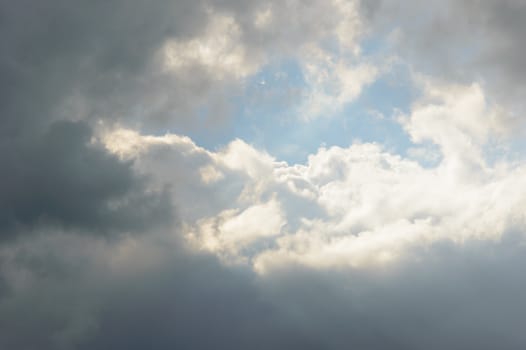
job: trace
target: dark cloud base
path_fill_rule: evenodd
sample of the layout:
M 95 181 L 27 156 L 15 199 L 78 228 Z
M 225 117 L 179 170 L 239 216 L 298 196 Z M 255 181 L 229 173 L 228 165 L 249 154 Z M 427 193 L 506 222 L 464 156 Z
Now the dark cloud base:
M 519 291 L 526 285 L 526 280 L 514 266 L 520 266 L 526 257 L 524 250 L 501 246 L 469 246 L 464 249 L 437 247 L 421 262 L 422 266 L 406 266 L 389 277 L 355 271 L 350 273 L 315 273 L 311 271 L 285 271 L 282 279 L 274 277 L 254 283 L 249 277 L 223 270 L 215 262 L 189 259 L 182 270 L 176 269 L 163 274 L 161 279 L 153 279 L 132 289 L 136 291 L 112 304 L 102 318 L 102 332 L 90 346 L 101 349 L 121 348 L 154 349 L 185 348 L 208 349 L 214 348 L 295 349 L 440 349 L 448 348 L 467 349 L 519 349 L 526 341 L 521 331 L 525 321 L 523 297 Z M 499 250 L 499 258 L 484 256 L 484 252 L 491 248 Z
M 112 231 L 138 231 L 167 220 L 172 213 L 167 194 L 145 191 L 145 179 L 134 174 L 131 162 L 120 161 L 116 156 L 110 154 L 100 146 L 90 144 L 92 133 L 90 127 L 86 123 L 64 121 L 52 123 L 49 128 L 42 133 L 28 135 L 14 140 L 4 140 L 0 157 L 3 167 L 0 188 L 0 239 L 43 226 L 77 229 L 90 233 L 107 234 Z
M 181 248 L 156 243 L 152 253 L 165 257 L 156 267 L 144 269 L 152 252 L 147 243 L 133 255 L 134 271 L 116 274 L 96 262 L 96 257 L 84 254 L 84 261 L 69 260 L 58 252 L 43 254 L 41 247 L 31 255 L 28 251 L 3 266 L 30 271 L 29 288 L 5 294 L 0 301 L 0 347 L 7 349 L 213 349 L 247 348 L 256 349 L 445 349 L 518 349 L 526 340 L 522 331 L 526 321 L 523 291 L 526 281 L 520 269 L 526 259 L 526 252 L 510 240 L 499 243 L 472 243 L 461 248 L 445 243 L 434 246 L 424 256 L 421 252 L 397 267 L 382 270 L 355 270 L 320 272 L 292 267 L 265 277 L 255 277 L 247 271 L 225 268 L 215 259 L 190 253 Z

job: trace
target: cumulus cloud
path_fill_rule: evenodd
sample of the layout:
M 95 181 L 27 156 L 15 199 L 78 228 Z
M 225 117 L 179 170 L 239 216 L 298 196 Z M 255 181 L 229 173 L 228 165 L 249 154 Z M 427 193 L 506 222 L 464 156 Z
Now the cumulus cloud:
M 151 6 L 135 2 L 131 4 L 119 1 L 82 6 L 55 1 L 44 6 L 29 0 L 19 4 L 2 4 L 2 59 L 0 67 L 2 154 L 4 181 L 2 185 L 2 227 L 45 221 L 59 222 L 63 224 L 106 226 L 108 211 L 112 215 L 126 207 L 145 206 L 136 212 L 137 221 L 148 221 L 142 212 L 155 211 L 155 193 L 134 176 L 129 163 L 118 160 L 90 142 L 92 129 L 115 123 L 149 130 L 169 120 L 172 127 L 190 122 L 200 108 L 211 107 L 217 115 L 223 110 L 225 97 L 243 85 L 243 79 L 254 74 L 270 61 L 302 56 L 309 48 L 334 58 L 336 54 L 323 48 L 324 40 L 335 39 L 342 48 L 356 51 L 361 27 L 357 4 L 338 1 L 314 3 L 306 7 L 294 1 L 286 3 L 286 11 L 280 11 L 277 3 L 248 2 L 243 5 L 234 1 L 211 3 L 188 1 L 167 1 Z M 211 168 L 201 168 L 201 175 L 214 182 L 220 175 Z M 355 96 L 361 87 L 358 82 L 351 92 Z M 122 217 L 122 227 L 134 217 Z M 323 22 L 311 20 L 323 13 Z M 274 28 L 281 28 L 285 33 L 277 35 Z M 255 23 L 246 18 L 256 18 Z
M 195 240 L 198 247 L 203 246 L 208 250 L 222 254 L 226 254 L 238 256 L 239 251 L 264 239 L 280 235 L 281 229 L 285 222 L 279 203 L 275 199 L 266 203 L 253 205 L 242 211 L 234 209 L 225 210 L 212 218 L 201 219 L 197 224 L 197 232 L 189 232 L 189 238 Z
M 498 114 L 500 109 L 487 101 L 481 87 L 476 85 L 462 86 L 424 80 L 422 84 L 423 95 L 407 115 L 399 115 L 398 119 L 415 143 L 430 142 L 438 146 L 442 156 L 437 166 L 425 167 L 416 161 L 387 151 L 379 144 L 357 143 L 347 148 L 335 147 L 321 148 L 303 164 L 287 165 L 239 140 L 216 152 L 197 147 L 190 139 L 172 135 L 153 137 L 134 134 L 119 141 L 128 131 L 118 131 L 105 137 L 107 146 L 117 153 L 127 153 L 137 158 L 136 169 L 152 170 L 167 182 L 171 168 L 160 164 L 170 164 L 176 168 L 185 168 L 191 191 L 178 193 L 181 207 L 187 201 L 199 202 L 199 213 L 214 213 L 201 217 L 191 216 L 188 220 L 181 214 L 189 239 L 203 249 L 246 262 L 259 272 L 291 263 L 298 263 L 317 268 L 348 266 L 356 267 L 391 263 L 416 246 L 424 247 L 446 239 L 457 244 L 472 240 L 498 240 L 507 233 L 525 226 L 524 217 L 520 209 L 523 205 L 524 165 L 503 159 L 488 159 L 486 149 L 497 146 L 490 139 L 506 140 L 505 115 Z M 212 204 L 208 198 L 211 192 L 218 202 Z M 210 173 L 215 175 L 215 181 L 210 181 Z M 162 156 L 157 145 L 162 145 Z M 200 185 L 194 180 L 200 176 Z
M 521 15 L 524 6 L 514 0 L 501 3 L 453 1 L 415 6 L 414 2 L 322 0 L 302 1 L 197 1 L 191 0 L 78 2 L 21 0 L 0 5 L 0 349 L 343 349 L 352 348 L 375 349 L 516 349 L 524 346 L 524 252 L 526 168 L 524 162 L 510 153 L 521 109 Z M 418 93 L 407 108 L 399 108 L 392 118 L 411 143 L 405 153 L 390 149 L 380 142 L 351 142 L 344 146 L 321 146 L 303 162 L 290 164 L 253 145 L 233 126 L 224 145 L 211 140 L 204 148 L 184 133 L 187 129 L 219 136 L 229 125 L 225 117 L 242 127 L 244 94 L 252 82 L 273 73 L 284 78 L 281 93 L 292 95 L 293 126 L 315 124 L 321 116 L 337 117 L 398 60 L 411 67 L 411 81 Z M 300 73 L 289 79 L 285 66 Z

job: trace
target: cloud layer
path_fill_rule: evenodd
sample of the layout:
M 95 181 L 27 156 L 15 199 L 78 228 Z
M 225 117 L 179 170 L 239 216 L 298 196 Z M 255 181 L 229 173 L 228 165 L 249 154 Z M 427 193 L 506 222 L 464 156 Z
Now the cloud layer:
M 210 1 L 163 0 L 152 3 L 119 0 L 82 2 L 24 0 L 0 5 L 0 347 L 4 349 L 423 349 L 517 349 L 525 346 L 524 288 L 526 168 L 521 138 L 523 127 L 522 2 L 450 1 L 423 5 L 415 2 L 322 0 Z M 247 136 L 259 133 L 264 140 L 285 133 L 284 148 L 299 149 L 298 136 L 318 149 L 299 162 L 283 161 Z M 343 142 L 321 138 L 318 128 L 329 125 L 334 129 L 357 129 Z M 397 141 L 367 139 L 368 132 L 381 125 Z

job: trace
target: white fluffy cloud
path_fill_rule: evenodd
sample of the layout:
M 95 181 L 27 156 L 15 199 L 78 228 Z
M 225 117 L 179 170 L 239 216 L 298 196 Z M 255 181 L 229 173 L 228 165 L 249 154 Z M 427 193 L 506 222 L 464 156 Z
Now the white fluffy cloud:
M 387 152 L 380 144 L 356 143 L 347 148 L 336 147 L 322 148 L 310 156 L 306 164 L 288 165 L 240 140 L 234 141 L 223 149 L 213 152 L 200 148 L 188 138 L 175 135 L 143 136 L 131 131 L 121 130 L 106 134 L 104 141 L 109 150 L 122 156 L 135 158 L 137 169 L 152 174 L 162 183 L 176 183 L 174 202 L 178 204 L 188 240 L 196 247 L 218 254 L 228 262 L 246 262 L 260 273 L 289 264 L 300 264 L 315 268 L 376 266 L 397 261 L 408 250 L 446 240 L 460 245 L 468 240 L 498 240 L 505 232 L 526 227 L 526 219 L 521 209 L 525 206 L 526 166 L 505 160 L 487 161 L 486 149 L 495 146 L 488 141 L 503 135 L 502 120 L 497 107 L 488 102 L 479 86 L 453 86 L 425 80 L 422 97 L 412 108 L 408 115 L 399 116 L 400 123 L 416 143 L 427 141 L 438 145 L 443 157 L 435 167 L 426 167 L 411 159 Z
M 215 14 L 210 11 L 208 24 L 202 35 L 184 40 L 170 40 L 166 43 L 161 51 L 164 67 L 168 71 L 172 71 L 176 73 L 180 73 L 199 67 L 206 69 L 216 79 L 224 79 L 230 76 L 236 78 L 243 78 L 253 73 L 257 70 L 258 66 L 257 62 L 251 61 L 247 49 L 243 44 L 241 40 L 242 31 L 239 25 L 233 17 L 220 14 Z

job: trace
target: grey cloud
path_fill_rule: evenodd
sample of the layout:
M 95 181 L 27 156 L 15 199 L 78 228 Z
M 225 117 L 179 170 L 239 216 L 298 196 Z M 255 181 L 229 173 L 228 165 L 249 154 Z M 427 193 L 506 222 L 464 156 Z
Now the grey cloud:
M 147 191 L 146 179 L 134 174 L 131 162 L 124 162 L 109 154 L 100 146 L 90 144 L 92 133 L 88 125 L 81 122 L 55 122 L 45 132 L 27 135 L 16 140 L 7 139 L 1 140 L 2 150 L 0 157 L 2 165 L 0 188 L 0 238 L 4 238 L 32 230 L 40 225 L 79 228 L 92 232 L 107 233 L 113 230 L 142 230 L 149 226 L 167 222 L 171 214 L 171 206 L 167 195 L 161 190 Z
M 452 79 L 465 83 L 482 82 L 492 97 L 504 104 L 513 111 L 523 115 L 526 107 L 523 102 L 525 75 L 522 63 L 526 54 L 523 48 L 522 42 L 526 27 L 523 20 L 526 8 L 523 1 L 516 0 L 494 1 L 489 0 L 473 1 L 407 2 L 380 0 L 366 12 L 374 29 L 373 35 L 383 35 L 395 28 L 401 30 L 393 46 L 393 53 L 402 57 L 419 72 L 425 72 L 444 79 Z
M 60 255 L 61 244 L 52 244 L 49 251 L 41 240 L 38 249 L 19 249 L 18 258 L 4 261 L 4 271 L 11 269 L 23 274 L 27 268 L 26 286 L 0 299 L 0 346 L 8 348 L 33 349 L 162 349 L 181 348 L 204 349 L 250 348 L 259 349 L 340 349 L 353 348 L 376 349 L 440 349 L 447 348 L 470 349 L 516 349 L 524 345 L 524 298 L 521 292 L 526 283 L 520 269 L 526 258 L 524 249 L 516 245 L 512 235 L 501 242 L 472 242 L 461 247 L 445 243 L 437 244 L 426 252 L 418 251 L 404 263 L 381 270 L 312 271 L 298 267 L 290 267 L 270 276 L 256 277 L 241 269 L 225 268 L 214 258 L 192 254 L 171 245 L 142 241 L 123 268 L 130 264 L 127 270 L 107 269 L 112 248 L 87 254 L 84 249 L 97 247 L 92 238 L 76 243 L 68 241 L 71 250 L 79 250 L 78 259 L 72 254 Z M 35 264 L 49 268 L 34 269 Z M 12 272 L 9 281 L 17 281 Z
M 238 44 L 243 47 L 248 60 L 257 66 L 271 60 L 296 55 L 302 45 L 320 39 L 335 26 L 339 17 L 338 9 L 329 3 L 314 1 L 306 5 L 294 1 L 285 3 L 272 1 L 214 1 L 164 0 L 149 4 L 139 1 L 125 1 L 119 0 L 87 2 L 48 1 L 44 4 L 33 0 L 25 0 L 15 3 L 4 1 L 0 4 L 0 112 L 2 116 L 2 132 L 8 136 L 30 128 L 38 129 L 50 120 L 65 119 L 106 119 L 145 129 L 207 127 L 208 123 L 196 118 L 200 108 L 208 108 L 207 119 L 216 120 L 229 111 L 228 98 L 236 95 L 243 86 L 231 73 L 217 78 L 212 69 L 196 64 L 178 72 L 166 73 L 159 66 L 157 51 L 170 39 L 183 40 L 197 38 L 204 33 L 210 20 L 209 13 L 224 14 L 235 18 L 241 32 Z M 254 17 L 257 11 L 269 7 L 274 10 L 273 24 L 265 29 L 256 28 Z
M 205 1 L 163 1 L 152 4 L 140 1 L 41 2 L 23 1 L 0 2 L 0 175 L 0 349 L 230 349 L 234 348 L 269 349 L 445 349 L 516 349 L 524 346 L 524 275 L 519 268 L 526 262 L 523 248 L 512 241 L 434 247 L 424 252 L 415 252 L 413 259 L 385 270 L 317 272 L 293 267 L 276 275 L 257 277 L 245 270 L 228 268 L 212 257 L 196 255 L 182 248 L 176 222 L 170 222 L 173 208 L 164 190 L 150 192 L 148 180 L 136 174 L 130 162 L 122 161 L 91 141 L 93 120 L 100 118 L 153 128 L 157 126 L 151 119 L 160 119 L 170 112 L 169 120 L 179 122 L 212 91 L 229 87 L 228 83 L 216 85 L 207 72 L 196 68 L 172 80 L 153 69 L 153 54 L 168 37 L 186 38 L 198 35 L 206 23 Z M 308 21 L 302 21 L 284 40 L 270 43 L 278 30 L 263 35 L 250 29 L 251 23 L 245 20 L 244 39 L 256 55 L 268 49 L 292 50 L 318 29 Z M 519 38 L 520 24 L 486 6 L 481 6 L 482 13 L 465 16 L 499 29 L 507 39 Z M 511 45 L 507 57 L 484 55 L 479 67 L 507 67 L 508 84 L 520 82 L 521 74 L 514 74 L 521 50 Z M 212 4 L 215 8 L 246 18 L 260 5 L 256 2 L 219 1 Z M 287 25 L 287 12 L 279 13 L 280 25 Z M 174 236 L 176 243 L 165 244 L 166 237 Z M 107 238 L 113 231 L 119 232 L 118 239 Z M 518 13 L 511 1 L 509 15 Z M 321 11 L 314 11 L 314 18 L 323 17 Z M 144 235 L 126 235 L 131 230 Z
M 15 3 L 3 1 L 0 5 L 1 28 L 0 62 L 2 131 L 8 135 L 26 128 L 37 128 L 50 119 L 56 119 L 61 111 L 67 119 L 93 116 L 105 118 L 132 119 L 137 110 L 144 111 L 139 119 L 169 112 L 169 107 L 178 108 L 183 112 L 188 111 L 184 106 L 197 90 L 206 91 L 211 79 L 202 72 L 197 71 L 190 77 L 182 77 L 173 81 L 157 74 L 152 66 L 152 58 L 167 38 L 192 36 L 202 31 L 207 20 L 202 1 L 160 1 L 152 5 L 137 1 L 113 1 L 79 2 L 53 1 L 44 3 L 28 0 Z M 59 107 L 70 100 L 63 110 Z
M 166 191 L 149 191 L 146 179 L 135 175 L 130 163 L 120 161 L 99 146 L 90 144 L 94 119 L 119 120 L 131 124 L 150 114 L 136 112 L 154 105 L 153 94 L 163 95 L 161 105 L 167 100 L 167 92 L 160 93 L 163 87 L 170 91 L 165 78 L 155 76 L 151 66 L 154 54 L 169 36 L 184 37 L 194 35 L 202 30 L 206 18 L 202 3 L 194 1 L 164 1 L 152 6 L 139 1 L 111 1 L 81 2 L 53 1 L 44 3 L 24 0 L 19 2 L 0 2 L 0 159 L 2 163 L 0 191 L 0 238 L 11 237 L 23 232 L 39 231 L 40 225 L 80 229 L 88 232 L 135 231 L 165 220 L 172 214 Z
M 2 60 L 0 67 L 2 98 L 2 116 L 3 131 L 10 132 L 21 128 L 39 127 L 43 121 L 55 118 L 61 103 L 70 96 L 80 96 L 102 107 L 87 106 L 88 112 L 77 109 L 72 112 L 88 114 L 102 112 L 108 115 L 119 111 L 129 114 L 137 97 L 136 85 L 142 85 L 143 92 L 148 91 L 147 86 L 152 83 L 149 68 L 152 56 L 166 38 L 174 35 L 185 36 L 202 29 L 204 18 L 201 3 L 193 1 L 183 2 L 164 1 L 152 6 L 139 1 L 130 2 L 118 1 L 76 2 L 54 1 L 43 3 L 32 1 L 22 1 L 17 3 L 3 2 L 0 7 L 2 44 L 0 48 Z M 66 118 L 79 118 L 75 114 Z

